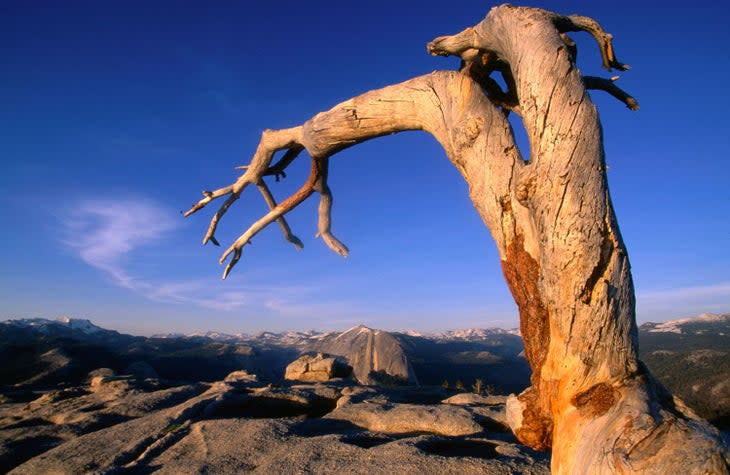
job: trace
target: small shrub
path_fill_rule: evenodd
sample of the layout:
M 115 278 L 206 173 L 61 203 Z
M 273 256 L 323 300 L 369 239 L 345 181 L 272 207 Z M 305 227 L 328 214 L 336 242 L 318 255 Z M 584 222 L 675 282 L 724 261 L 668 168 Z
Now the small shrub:
M 369 376 L 379 385 L 389 387 L 405 386 L 408 385 L 408 380 L 401 377 L 388 374 L 387 372 L 383 370 L 371 372 Z
M 173 423 L 164 428 L 160 433 L 160 436 L 163 436 L 173 432 L 181 428 L 183 424 L 177 423 Z

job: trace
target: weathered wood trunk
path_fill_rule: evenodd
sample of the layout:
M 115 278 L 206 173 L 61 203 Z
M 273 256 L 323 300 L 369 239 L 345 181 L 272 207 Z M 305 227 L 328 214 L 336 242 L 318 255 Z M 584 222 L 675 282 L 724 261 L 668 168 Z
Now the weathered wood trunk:
M 321 193 L 320 232 L 330 247 L 344 255 L 348 250 L 329 233 L 330 194 L 326 182 L 327 159 L 338 151 L 368 139 L 405 130 L 424 130 L 435 136 L 468 184 L 471 200 L 491 232 L 501 257 L 504 276 L 519 308 L 526 355 L 533 371 L 530 388 L 508 402 L 508 414 L 516 437 L 535 449 L 552 449 L 553 473 L 728 473 L 728 457 L 715 431 L 657 384 L 638 360 L 633 288 L 629 263 L 608 193 L 601 129 L 597 111 L 585 89 L 589 85 L 606 90 L 634 109 L 637 102 L 604 80 L 583 78 L 574 63 L 574 45 L 565 32 L 587 30 L 600 42 L 605 66 L 621 69 L 612 52 L 609 36 L 593 21 L 584 17 L 564 17 L 546 11 L 504 5 L 491 10 L 483 22 L 456 35 L 438 38 L 428 46 L 432 53 L 460 55 L 465 62 L 461 72 L 437 72 L 350 99 L 292 129 L 265 132 L 250 166 L 234 185 L 207 194 L 189 213 L 220 196 L 231 194 L 214 218 L 205 240 L 212 239 L 218 220 L 247 184 L 258 184 L 272 209 L 227 250 L 222 259 L 233 254 L 225 273 L 235 264 L 248 240 L 266 225 L 278 219 L 288 239 L 296 244 L 282 216 L 315 191 Z M 312 175 L 299 192 L 276 206 L 260 178 L 281 173 L 303 148 L 313 159 Z M 521 157 L 505 113 L 507 109 L 519 113 L 529 137 L 531 157 Z M 488 76 L 494 71 L 502 72 L 510 89 L 502 92 Z M 273 153 L 282 149 L 289 150 L 279 162 L 271 166 Z

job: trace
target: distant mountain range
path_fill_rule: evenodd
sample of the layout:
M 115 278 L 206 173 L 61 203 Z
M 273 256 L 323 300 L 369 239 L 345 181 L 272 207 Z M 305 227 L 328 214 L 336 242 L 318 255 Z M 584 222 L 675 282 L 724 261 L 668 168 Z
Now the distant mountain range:
M 639 328 L 641 332 L 656 333 L 671 333 L 688 335 L 690 334 L 697 335 L 713 333 L 721 336 L 730 335 L 730 313 L 722 314 L 703 313 L 697 316 L 657 323 L 650 322 L 642 324 Z
M 306 352 L 324 352 L 346 358 L 352 367 L 355 379 L 364 384 L 413 384 L 470 387 L 478 378 L 495 393 L 519 392 L 529 384 L 530 369 L 524 357 L 522 341 L 517 330 L 491 329 L 469 329 L 427 334 L 412 331 L 388 332 L 359 325 L 343 332 L 264 332 L 254 335 L 211 332 L 187 335 L 170 333 L 145 337 L 133 336 L 102 328 L 87 320 L 62 317 L 56 320 L 37 318 L 0 321 L 0 357 L 5 363 L 0 369 L 0 385 L 37 387 L 83 380 L 90 371 L 103 367 L 111 368 L 118 374 L 141 372 L 176 381 L 216 381 L 236 370 L 243 369 L 256 374 L 264 381 L 281 382 L 287 364 Z M 722 425 L 730 425 L 730 314 L 710 314 L 659 323 L 644 323 L 639 328 L 641 358 L 660 381 L 702 415 Z
M 64 316 L 53 320 L 42 318 L 37 318 L 9 320 L 0 323 L 14 327 L 25 328 L 30 328 L 42 334 L 51 334 L 63 332 L 79 332 L 88 335 L 104 332 L 108 332 L 118 334 L 118 332 L 110 330 L 106 330 L 93 324 L 90 320 L 84 319 L 76 319 Z
M 82 378 L 91 370 L 104 366 L 122 373 L 134 367 L 151 367 L 160 377 L 169 379 L 214 381 L 237 369 L 245 369 L 266 380 L 279 381 L 287 364 L 306 352 L 323 352 L 346 358 L 353 368 L 354 379 L 364 384 L 383 382 L 389 384 L 470 385 L 478 378 L 502 392 L 520 391 L 529 383 L 529 369 L 522 355 L 522 342 L 517 330 L 489 329 L 473 329 L 427 334 L 412 331 L 392 333 L 359 325 L 343 332 L 294 331 L 282 332 L 262 332 L 254 335 L 213 332 L 189 334 L 169 333 L 143 337 L 127 335 L 99 327 L 87 320 L 62 317 L 55 320 L 37 318 L 0 321 L 0 358 L 4 355 L 15 362 L 0 370 L 0 384 L 31 383 L 41 385 Z
M 304 331 L 293 331 L 275 332 L 265 331 L 254 334 L 239 333 L 233 334 L 211 331 L 203 333 L 162 333 L 154 334 L 149 338 L 206 338 L 218 341 L 260 341 L 281 342 L 289 344 L 295 344 L 305 341 L 313 341 L 328 337 L 335 336 L 368 327 L 361 325 L 356 326 L 342 332 L 334 331 L 325 332 L 314 330 Z M 485 328 L 472 328 L 460 330 L 449 330 L 442 332 L 421 332 L 413 330 L 394 331 L 389 333 L 402 335 L 410 337 L 420 337 L 438 340 L 478 340 L 490 337 L 494 335 L 520 335 L 519 329 Z M 49 322 L 54 322 L 54 320 L 34 319 Z M 9 320 L 17 322 L 27 320 Z M 61 317 L 67 319 L 69 317 Z
M 722 427 L 730 427 L 730 313 L 723 314 L 702 314 L 696 317 L 679 319 L 660 323 L 644 323 L 639 330 L 640 357 L 658 379 L 677 396 L 683 400 L 703 417 Z

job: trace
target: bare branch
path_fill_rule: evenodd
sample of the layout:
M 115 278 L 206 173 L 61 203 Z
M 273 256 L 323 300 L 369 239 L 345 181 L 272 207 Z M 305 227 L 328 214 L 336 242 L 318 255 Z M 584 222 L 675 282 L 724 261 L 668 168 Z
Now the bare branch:
M 470 118 L 470 135 L 459 142 L 461 149 L 471 146 L 486 125 L 492 123 L 500 113 L 475 82 L 455 72 L 441 71 L 415 78 L 402 83 L 365 93 L 336 105 L 329 110 L 317 114 L 300 126 L 288 129 L 264 131 L 250 163 L 238 168 L 245 171 L 232 185 L 216 192 L 206 193 L 205 197 L 188 215 L 207 205 L 213 198 L 229 194 L 228 198 L 212 218 L 203 242 L 216 242 L 214 235 L 218 224 L 232 204 L 236 202 L 248 184 L 256 184 L 270 210 L 252 224 L 223 254 L 219 261 L 223 264 L 228 260 L 223 275 L 224 279 L 240 259 L 244 247 L 256 234 L 273 221 L 278 221 L 286 239 L 299 248 L 302 242 L 292 234 L 283 216 L 316 191 L 320 194 L 318 217 L 318 234 L 329 248 L 345 257 L 350 251 L 331 232 L 332 193 L 327 183 L 328 160 L 330 156 L 355 144 L 377 137 L 408 130 L 424 130 L 430 133 L 450 151 L 454 140 L 449 124 Z M 263 177 L 284 175 L 284 171 L 304 149 L 312 158 L 312 173 L 299 190 L 281 203 L 275 201 Z M 467 101 L 473 98 L 474 102 L 446 106 L 438 98 L 454 88 L 461 88 L 463 101 Z M 494 140 L 495 151 L 488 153 L 498 161 L 510 159 L 503 154 L 504 144 Z M 285 149 L 283 156 L 272 165 L 274 154 Z M 508 126 L 496 129 L 508 133 Z M 505 140 L 509 143 L 510 137 L 505 135 Z M 487 119 L 473 119 L 482 116 Z
M 301 250 L 303 248 L 303 244 L 301 240 L 291 232 L 291 230 L 283 215 L 276 220 L 280 227 L 284 235 L 284 238 L 295 246 L 297 250 Z M 268 206 L 272 210 L 277 206 L 274 198 L 268 187 L 263 180 L 259 180 L 257 186 Z
M 602 90 L 610 94 L 617 99 L 625 104 L 630 110 L 637 110 L 640 108 L 637 100 L 615 84 L 615 78 L 609 79 L 591 76 L 584 76 L 583 81 L 586 89 Z
M 318 210 L 318 230 L 317 237 L 321 237 L 330 249 L 343 257 L 347 257 L 349 253 L 349 249 L 330 232 L 331 222 L 332 193 L 327 183 L 328 171 L 328 157 L 321 159 L 322 163 L 321 172 L 317 181 L 314 186 L 315 191 L 319 192 L 320 196 L 320 202 Z
M 221 206 L 211 219 L 208 229 L 203 239 L 203 245 L 210 241 L 218 245 L 214 235 L 219 221 L 229 208 L 239 197 L 248 184 L 256 183 L 270 170 L 269 166 L 274 155 L 278 150 L 289 149 L 280 163 L 289 156 L 292 149 L 297 150 L 284 166 L 288 165 L 303 148 L 301 144 L 301 126 L 288 129 L 274 130 L 264 130 L 259 145 L 250 163 L 236 168 L 246 170 L 233 184 L 212 192 L 203 192 L 204 198 L 194 205 L 187 211 L 182 214 L 187 217 L 201 209 L 215 199 L 229 194 L 231 195 Z
M 204 207 L 209 203 L 215 199 L 219 197 L 224 196 L 230 193 L 233 189 L 233 184 L 214 191 L 202 191 L 204 198 L 199 201 L 191 206 L 191 208 L 183 213 L 183 217 L 187 217 L 191 215 Z
M 561 16 L 555 15 L 554 22 L 556 28 L 561 33 L 580 31 L 585 31 L 592 35 L 597 42 L 602 56 L 603 67 L 609 71 L 613 68 L 623 71 L 630 68 L 628 65 L 621 63 L 616 59 L 612 44 L 613 35 L 604 31 L 598 22 L 589 17 L 579 15 Z
M 427 44 L 427 51 L 434 56 L 448 56 L 452 55 L 461 56 L 461 54 L 469 49 L 476 48 L 476 33 L 474 29 L 470 27 L 457 34 L 438 37 Z
M 277 182 L 282 178 L 287 177 L 284 171 L 301 152 L 304 148 L 302 145 L 296 144 L 288 149 L 284 156 L 275 164 L 270 167 L 264 174 L 266 176 L 274 175 Z
M 312 159 L 312 170 L 308 178 L 301 188 L 288 198 L 281 203 L 277 205 L 261 218 L 254 223 L 224 252 L 219 261 L 222 265 L 230 254 L 234 254 L 224 270 L 223 279 L 227 277 L 231 270 L 236 264 L 240 258 L 243 246 L 250 243 L 251 238 L 257 234 L 268 225 L 296 207 L 314 192 L 314 185 L 318 179 L 321 171 L 320 161 L 316 159 Z
M 215 239 L 214 234 L 217 228 L 218 222 L 227 211 L 230 206 L 240 197 L 240 193 L 233 192 L 230 197 L 226 200 L 216 212 L 211 219 L 210 223 L 202 242 L 205 245 L 209 241 L 213 242 L 217 246 L 219 242 Z

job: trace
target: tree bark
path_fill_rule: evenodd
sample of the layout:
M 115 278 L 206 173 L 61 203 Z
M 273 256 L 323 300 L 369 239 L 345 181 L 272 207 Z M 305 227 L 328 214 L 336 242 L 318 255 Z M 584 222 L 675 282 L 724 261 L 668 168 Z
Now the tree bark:
M 236 264 L 246 243 L 265 226 L 277 220 L 290 241 L 301 246 L 284 221 L 284 214 L 316 191 L 320 194 L 320 234 L 332 249 L 345 256 L 348 249 L 330 233 L 329 211 L 333 200 L 327 184 L 327 161 L 335 152 L 372 138 L 407 130 L 423 130 L 434 135 L 467 182 L 471 200 L 493 236 L 501 258 L 504 276 L 517 304 L 526 356 L 532 368 L 531 387 L 508 402 L 508 417 L 518 440 L 538 450 L 552 448 L 552 472 L 561 474 L 628 473 L 728 473 L 728 455 L 715 430 L 662 388 L 638 360 L 634 297 L 629 262 L 609 196 L 600 121 L 586 89 L 604 89 L 633 109 L 639 108 L 635 100 L 606 79 L 582 77 L 575 65 L 576 47 L 566 33 L 583 29 L 598 40 L 605 68 L 628 69 L 615 58 L 610 38 L 593 19 L 577 16 L 562 16 L 542 10 L 505 5 L 492 9 L 482 22 L 455 35 L 437 38 L 428 46 L 432 54 L 457 55 L 463 59 L 461 72 L 437 72 L 352 98 L 292 129 L 265 132 L 250 165 L 236 183 L 205 195 L 186 215 L 191 214 L 219 196 L 230 195 L 214 217 L 204 241 L 213 240 L 217 222 L 249 183 L 258 185 L 271 209 L 224 253 L 221 262 L 231 255 L 225 274 Z M 312 157 L 312 175 L 299 191 L 277 206 L 261 179 L 272 174 L 278 178 L 303 149 Z M 529 137 L 531 156 L 523 160 L 506 116 L 510 111 L 520 115 Z M 501 73 L 508 87 L 504 92 L 490 75 Z M 272 166 L 275 151 L 287 150 L 282 158 Z

